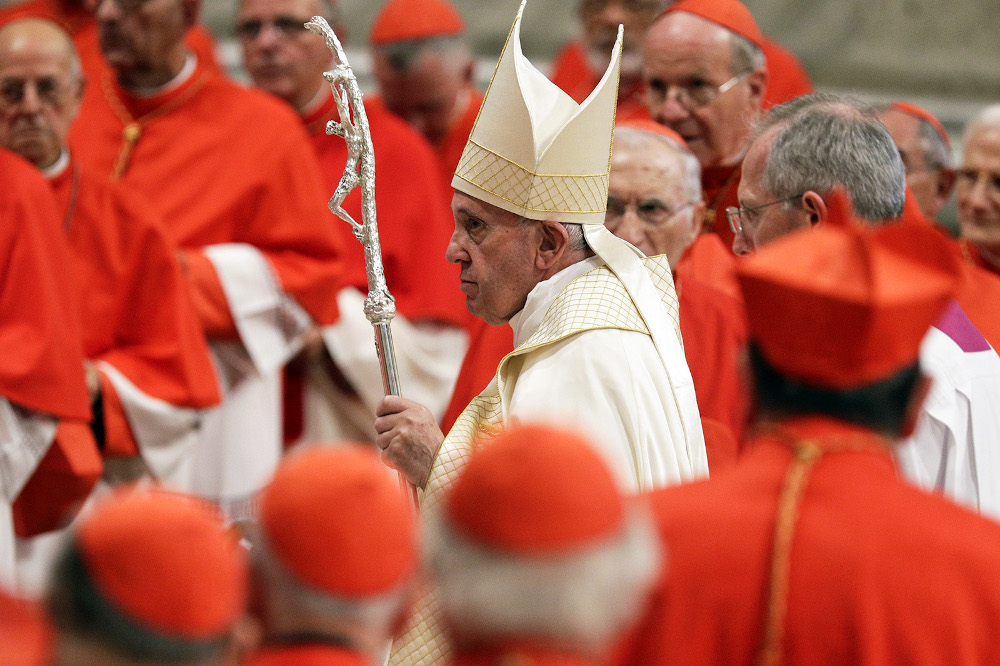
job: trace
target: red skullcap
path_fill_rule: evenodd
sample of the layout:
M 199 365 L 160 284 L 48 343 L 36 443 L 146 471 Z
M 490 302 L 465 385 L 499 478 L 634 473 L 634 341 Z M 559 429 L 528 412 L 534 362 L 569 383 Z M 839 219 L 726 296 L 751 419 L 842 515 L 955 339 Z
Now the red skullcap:
M 660 135 L 672 140 L 689 151 L 690 149 L 685 140 L 675 131 L 661 124 L 649 119 L 632 119 L 617 123 L 615 128 L 630 128 Z
M 27 601 L 9 596 L 0 590 L 0 662 L 6 666 L 39 666 L 50 662 L 52 641 L 52 633 L 42 610 L 36 605 Z
M 465 25 L 460 13 L 446 0 L 391 0 L 385 4 L 376 17 L 372 26 L 369 40 L 372 45 L 379 45 L 387 43 L 461 34 L 465 32 Z
M 96 589 L 101 595 L 133 620 L 157 633 L 190 640 L 214 639 L 224 634 L 244 610 L 247 596 L 247 565 L 245 553 L 233 535 L 227 531 L 216 511 L 200 500 L 159 489 L 135 488 L 120 490 L 99 505 L 82 523 L 76 537 L 80 557 Z
M 933 114 L 923 108 L 911 103 L 903 101 L 895 101 L 888 107 L 926 121 L 934 128 L 941 137 L 947 147 L 951 148 L 950 140 L 948 134 L 943 125 Z
M 456 530 L 477 543 L 500 550 L 526 555 L 543 555 L 562 552 L 612 537 L 623 526 L 624 512 L 622 497 L 605 462 L 585 439 L 568 431 L 540 425 L 513 426 L 485 444 L 471 458 L 446 499 L 447 520 Z
M 332 595 L 355 598 L 375 596 L 395 589 L 418 568 L 418 557 L 415 519 L 408 500 L 400 489 L 398 478 L 389 471 L 370 447 L 352 445 L 315 447 L 292 456 L 282 464 L 263 496 L 261 504 L 261 523 L 268 545 L 276 557 L 302 582 L 313 588 Z
M 921 343 L 929 327 L 937 320 L 957 286 L 958 265 L 941 234 L 922 221 L 910 219 L 873 229 L 854 218 L 846 196 L 838 190 L 828 198 L 829 222 L 785 236 L 765 246 L 756 253 L 738 260 L 737 272 L 745 301 L 750 335 L 769 364 L 783 375 L 813 386 L 844 390 L 886 378 L 917 361 Z
M 674 12 L 685 12 L 696 15 L 721 26 L 748 39 L 759 47 L 763 47 L 764 38 L 750 10 L 738 0 L 679 0 L 664 11 L 661 17 Z

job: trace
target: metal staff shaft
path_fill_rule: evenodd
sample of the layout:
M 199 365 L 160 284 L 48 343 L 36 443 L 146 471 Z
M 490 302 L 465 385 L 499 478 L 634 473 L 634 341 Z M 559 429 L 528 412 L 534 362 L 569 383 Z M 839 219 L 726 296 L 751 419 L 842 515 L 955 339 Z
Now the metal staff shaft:
M 343 137 L 348 146 L 348 158 L 342 178 L 329 202 L 329 208 L 336 215 L 350 224 L 356 237 L 363 244 L 368 284 L 368 295 L 364 304 L 365 316 L 374 325 L 376 349 L 380 363 L 383 385 L 387 395 L 401 395 L 390 325 L 395 314 L 395 302 L 388 289 L 385 278 L 376 218 L 375 195 L 375 160 L 369 125 L 360 88 L 339 40 L 325 19 L 317 16 L 305 24 L 307 29 L 322 36 L 335 58 L 334 69 L 324 73 L 324 78 L 330 83 L 341 121 L 329 121 L 326 133 Z M 342 207 L 343 201 L 352 190 L 360 185 L 362 194 L 362 224 L 357 223 Z

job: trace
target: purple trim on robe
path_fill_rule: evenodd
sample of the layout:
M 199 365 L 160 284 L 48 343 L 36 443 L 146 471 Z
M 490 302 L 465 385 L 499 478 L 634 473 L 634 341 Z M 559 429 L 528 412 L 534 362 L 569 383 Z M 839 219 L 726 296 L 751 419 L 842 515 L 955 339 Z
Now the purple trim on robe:
M 964 352 L 969 353 L 987 351 L 991 349 L 990 345 L 975 326 L 968 318 L 955 300 L 951 300 L 935 326 L 937 328 L 955 342 Z

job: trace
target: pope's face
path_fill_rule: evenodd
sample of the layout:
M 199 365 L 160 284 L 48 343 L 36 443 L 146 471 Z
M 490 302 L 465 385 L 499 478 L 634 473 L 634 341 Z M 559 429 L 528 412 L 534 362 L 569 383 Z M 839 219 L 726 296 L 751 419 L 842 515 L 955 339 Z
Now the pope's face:
M 981 126 L 968 136 L 964 149 L 963 163 L 956 182 L 956 189 L 960 235 L 976 245 L 982 246 L 995 254 L 1000 251 L 1000 126 Z
M 631 243 L 649 256 L 666 254 L 671 266 L 676 266 L 684 250 L 696 239 L 703 208 L 686 196 L 684 166 L 677 154 L 655 137 L 645 141 L 615 144 L 611 165 L 609 193 L 609 206 L 605 225 L 615 235 Z
M 643 76 L 647 91 L 646 103 L 652 118 L 680 134 L 704 168 L 735 164 L 740 158 L 748 140 L 750 122 L 759 112 L 766 75 L 761 72 L 747 73 L 727 90 L 702 106 L 690 109 L 679 102 L 679 91 L 716 90 L 741 72 L 732 72 L 731 37 L 725 29 L 699 17 L 683 12 L 675 12 L 657 20 L 648 31 L 644 47 Z
M 447 260 L 461 265 L 461 290 L 466 296 L 467 309 L 474 315 L 493 325 L 503 324 L 524 307 L 528 294 L 541 278 L 541 272 L 535 266 L 535 249 L 540 239 L 539 223 L 528 220 L 457 191 L 451 204 L 456 226 L 446 253 Z
M 71 62 L 64 43 L 55 39 L 43 39 L 24 33 L 13 35 L 8 32 L 0 44 L 0 143 L 17 153 L 40 168 L 52 165 L 59 157 L 71 124 L 77 113 L 82 96 L 82 83 L 71 75 Z
M 165 69 L 177 46 L 181 43 L 197 12 L 197 0 L 93 0 L 91 4 L 95 12 L 101 49 L 107 61 L 112 67 L 128 76 L 133 72 L 140 73 Z
M 321 37 L 304 29 L 304 24 L 313 16 L 321 13 L 319 0 L 242 0 L 237 18 L 237 36 L 242 49 L 244 64 L 255 85 L 287 101 L 298 109 L 304 107 L 324 84 L 323 73 L 331 65 L 331 55 Z
M 935 217 L 947 201 L 950 187 L 941 183 L 941 178 L 951 178 L 939 169 L 931 169 L 927 161 L 927 156 L 921 133 L 921 121 L 913 115 L 894 109 L 888 109 L 880 113 L 880 118 L 890 133 L 898 149 L 906 171 L 906 182 L 920 210 L 931 220 Z

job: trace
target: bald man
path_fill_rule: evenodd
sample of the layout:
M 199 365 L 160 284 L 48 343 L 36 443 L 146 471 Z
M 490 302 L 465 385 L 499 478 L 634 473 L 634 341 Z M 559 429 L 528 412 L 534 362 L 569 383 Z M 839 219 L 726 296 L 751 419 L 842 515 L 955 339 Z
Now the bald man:
M 979 113 L 968 125 L 965 131 L 963 160 L 956 183 L 959 225 L 962 244 L 967 260 L 1000 275 L 1000 104 L 988 107 Z

